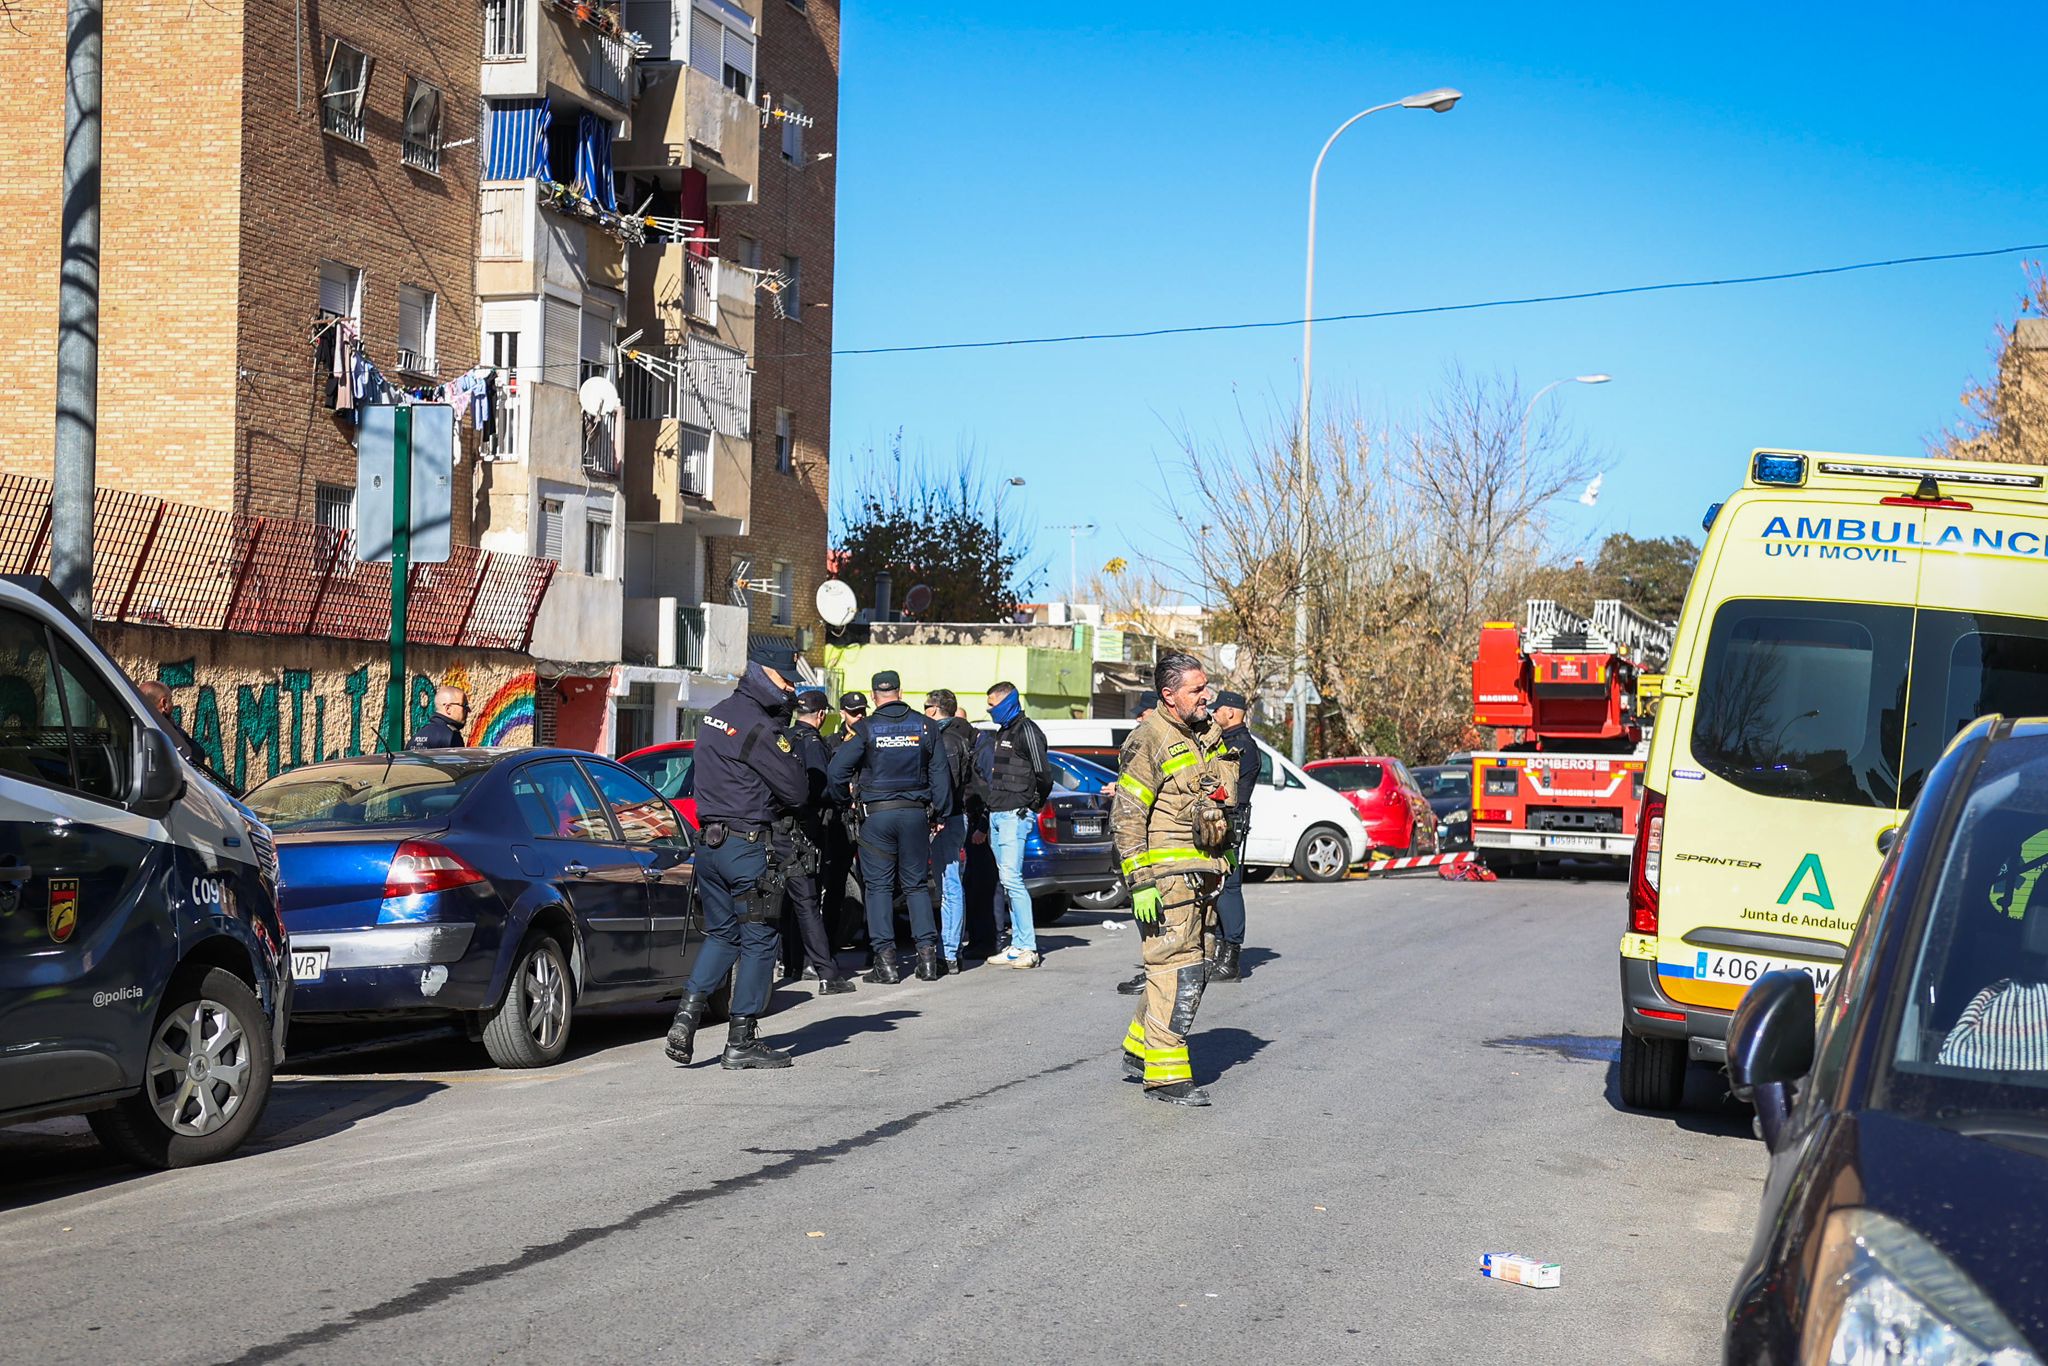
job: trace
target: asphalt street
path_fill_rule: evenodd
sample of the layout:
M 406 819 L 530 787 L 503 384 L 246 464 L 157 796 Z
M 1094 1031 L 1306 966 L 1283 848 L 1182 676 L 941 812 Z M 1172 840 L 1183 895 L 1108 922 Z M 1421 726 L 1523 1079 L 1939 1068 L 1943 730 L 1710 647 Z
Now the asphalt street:
M 1695 1112 L 1679 1119 L 1622 1112 L 1615 1101 L 1619 881 L 1456 884 L 1426 878 L 1251 888 L 1247 981 L 1210 988 L 1192 1042 L 1196 1078 L 1217 1100 L 1204 1112 L 1153 1103 L 1120 1077 L 1119 1044 L 1131 1005 L 1111 989 L 1136 961 L 1135 931 L 1076 916 L 1041 935 L 1046 964 L 819 998 L 787 986 L 763 1032 L 799 1055 L 783 1073 L 722 1073 L 715 1026 L 687 1072 L 662 1057 L 663 1011 L 579 1020 L 570 1059 L 545 1073 L 498 1073 L 477 1048 L 445 1035 L 301 1054 L 288 1063 L 259 1134 L 239 1158 L 211 1168 L 146 1175 L 106 1163 L 74 1120 L 0 1132 L 0 1275 L 14 1360 L 325 1362 L 954 1360 L 1711 1362 L 1718 1359 L 1719 1315 L 1752 1233 L 1765 1159 L 1746 1118 L 1698 1068 Z M 1484 1251 L 1520 1251 L 1564 1264 L 1562 1289 L 1536 1291 L 1479 1276 Z

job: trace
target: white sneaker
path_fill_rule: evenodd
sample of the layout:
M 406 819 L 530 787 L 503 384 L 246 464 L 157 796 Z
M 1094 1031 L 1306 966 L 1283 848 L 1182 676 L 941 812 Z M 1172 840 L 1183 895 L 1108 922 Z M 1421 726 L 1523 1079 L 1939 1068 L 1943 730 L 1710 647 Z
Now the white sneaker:
M 1010 967 L 1024 969 L 1036 968 L 1041 963 L 1040 955 L 1034 951 L 1022 950 L 1013 947 L 1006 952 L 1005 965 Z
M 1007 947 L 987 960 L 989 965 L 1005 967 L 1014 966 L 1019 956 L 1019 951 L 1014 947 Z

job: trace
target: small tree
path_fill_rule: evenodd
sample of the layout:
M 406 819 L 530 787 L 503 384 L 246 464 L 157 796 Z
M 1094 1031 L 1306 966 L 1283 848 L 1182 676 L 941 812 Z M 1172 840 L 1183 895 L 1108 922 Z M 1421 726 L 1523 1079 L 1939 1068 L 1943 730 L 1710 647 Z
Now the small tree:
M 2027 265 L 2028 288 L 2019 305 L 2020 321 L 1996 329 L 1994 376 L 1988 381 L 1972 381 L 1960 397 L 1967 415 L 1956 427 L 1929 444 L 1931 452 L 1944 457 L 2010 463 L 2048 464 L 2048 346 L 2024 344 L 2022 323 L 2032 322 L 2033 330 L 2046 326 L 2041 320 L 2048 317 L 2048 273 L 2038 261 Z
M 893 437 L 886 456 L 870 452 L 835 513 L 837 572 L 865 598 L 871 593 L 876 575 L 886 569 L 892 576 L 897 605 L 916 583 L 930 588 L 933 602 L 920 616 L 936 621 L 967 622 L 1007 621 L 1014 615 L 1021 597 L 1036 588 L 1037 574 L 1023 570 L 1030 542 L 1014 518 L 1006 518 L 1002 486 L 990 491 L 977 456 L 964 450 L 950 468 L 939 469 L 923 459 L 905 459 L 900 431 Z

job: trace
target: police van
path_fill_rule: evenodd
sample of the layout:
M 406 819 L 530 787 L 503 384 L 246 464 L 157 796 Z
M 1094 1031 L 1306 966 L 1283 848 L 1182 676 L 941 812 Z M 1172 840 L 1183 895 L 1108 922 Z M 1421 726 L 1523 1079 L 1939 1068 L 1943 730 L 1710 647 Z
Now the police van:
M 1304 771 L 1259 740 L 1260 773 L 1244 855 L 1246 877 L 1256 881 L 1285 866 L 1307 880 L 1325 882 L 1342 878 L 1347 868 L 1368 858 L 1372 843 L 1356 810 L 1345 797 Z M 1038 721 L 1050 748 L 1080 755 L 1115 772 L 1123 743 L 1139 723 L 1131 719 L 1049 719 Z
M 1804 969 L 1820 993 L 1834 979 L 1884 853 L 1931 767 L 1957 731 L 1982 714 L 2048 714 L 2048 498 L 2043 472 L 2023 466 L 1787 451 L 1755 451 L 1743 487 L 1708 514 L 1706 542 L 1682 611 L 1649 754 L 1620 955 L 1623 1013 L 1620 1094 L 1627 1105 L 1670 1110 L 1682 1104 L 1688 1060 L 1724 1060 L 1728 1017 L 1750 984 L 1773 969 Z
M 240 1145 L 261 1117 L 285 1040 L 291 986 L 287 940 L 277 909 L 277 861 L 267 828 L 184 759 L 147 705 L 63 601 L 41 579 L 0 578 L 0 1124 L 84 1113 L 104 1146 L 142 1166 L 175 1167 L 218 1159 Z

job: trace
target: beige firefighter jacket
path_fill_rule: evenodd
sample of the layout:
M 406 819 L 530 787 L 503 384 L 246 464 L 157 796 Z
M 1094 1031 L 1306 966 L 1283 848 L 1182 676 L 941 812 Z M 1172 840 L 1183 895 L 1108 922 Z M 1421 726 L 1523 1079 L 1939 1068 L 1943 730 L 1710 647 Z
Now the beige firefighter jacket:
M 1205 871 L 1227 873 L 1226 847 L 1208 851 L 1196 847 L 1195 812 L 1204 805 L 1217 805 L 1227 812 L 1235 804 L 1238 765 L 1223 742 L 1221 728 L 1211 719 L 1195 732 L 1159 706 L 1127 738 L 1120 755 L 1121 772 L 1112 808 L 1112 832 L 1121 870 L 1133 889 L 1152 885 L 1161 874 Z

